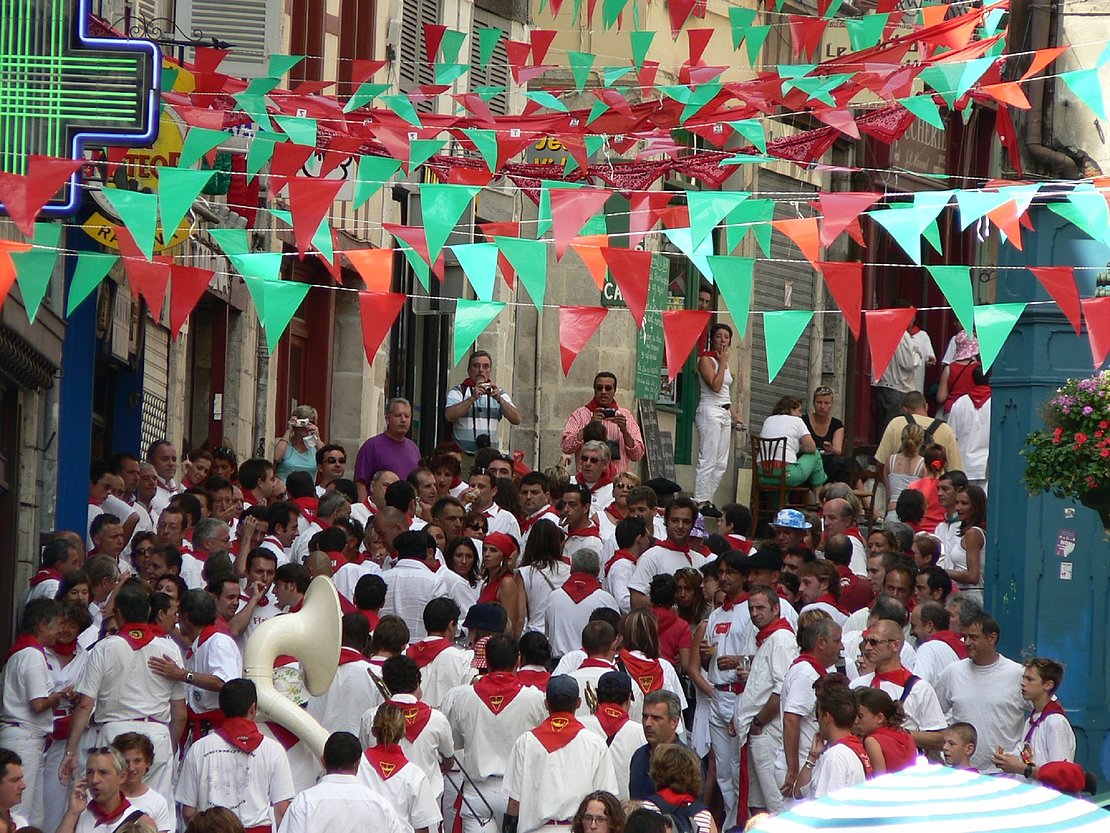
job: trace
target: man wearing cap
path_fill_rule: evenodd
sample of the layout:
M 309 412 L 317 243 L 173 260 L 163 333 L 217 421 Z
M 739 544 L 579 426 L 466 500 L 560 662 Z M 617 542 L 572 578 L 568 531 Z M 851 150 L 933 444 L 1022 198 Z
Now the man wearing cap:
M 570 824 L 583 797 L 597 789 L 617 794 L 618 784 L 604 740 L 584 727 L 574 714 L 580 704 L 580 693 L 577 681 L 565 675 L 556 675 L 549 679 L 546 690 L 546 704 L 549 715 L 539 726 L 518 738 L 510 754 L 504 783 L 509 799 L 502 829 L 503 833 L 531 833 L 535 831 L 556 831 Z
M 628 711 L 632 700 L 632 681 L 630 676 L 622 671 L 607 671 L 597 680 L 596 693 L 597 704 L 593 714 L 580 719 L 587 728 L 599 734 L 605 741 L 609 750 L 609 755 L 618 783 L 617 797 L 622 801 L 629 800 L 629 775 L 632 757 L 646 742 L 644 730 L 641 723 L 630 718 Z
M 804 541 L 806 531 L 812 528 L 802 512 L 795 509 L 786 508 L 779 510 L 771 524 L 774 533 L 775 541 L 781 549 L 797 548 L 805 546 Z
M 650 606 L 648 595 L 651 579 L 659 573 L 673 574 L 681 569 L 689 567 L 700 569 L 707 558 L 691 538 L 691 532 L 698 517 L 698 509 L 693 500 L 681 496 L 671 501 L 666 508 L 665 519 L 667 530 L 667 539 L 646 551 L 641 555 L 629 584 L 631 607 Z
M 621 450 L 612 461 L 614 475 L 627 470 L 630 462 L 637 462 L 643 458 L 645 449 L 640 429 L 632 412 L 616 403 L 617 378 L 613 373 L 603 371 L 597 374 L 593 382 L 594 397 L 588 403 L 572 412 L 563 431 L 561 448 L 564 453 L 578 456 L 583 448 L 585 427 L 592 422 L 602 425 L 606 433 L 606 440 Z
M 430 600 L 424 608 L 422 622 L 427 635 L 411 644 L 405 653 L 414 660 L 421 671 L 423 700 L 434 708 L 439 708 L 448 691 L 455 686 L 468 684 L 474 678 L 475 672 L 471 665 L 473 652 L 456 647 L 452 642 L 458 630 L 459 607 L 454 600 L 441 596 Z
M 547 715 L 543 694 L 533 687 L 523 685 L 514 672 L 520 657 L 517 641 L 510 636 L 496 635 L 490 637 L 485 646 L 486 660 L 489 671 L 470 686 L 460 686 L 450 691 L 443 704 L 443 710 L 452 729 L 459 760 L 474 782 L 464 784 L 462 806 L 459 810 L 464 833 L 500 832 L 508 799 L 503 782 L 510 755 L 517 740 L 543 721 Z M 484 827 L 474 813 L 484 811 L 483 797 L 493 812 L 493 820 Z

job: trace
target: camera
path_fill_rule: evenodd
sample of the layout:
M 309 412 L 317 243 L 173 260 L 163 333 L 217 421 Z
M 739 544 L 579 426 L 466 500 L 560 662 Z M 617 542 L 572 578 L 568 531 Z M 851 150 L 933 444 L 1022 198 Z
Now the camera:
M 610 408 L 602 408 L 600 410 L 604 418 L 614 418 L 617 413 L 616 409 Z
M 305 428 L 309 426 L 310 420 L 306 418 L 302 418 L 300 419 L 294 419 L 293 421 L 294 427 L 299 428 Z
M 491 394 L 493 389 L 493 385 L 489 383 L 483 383 L 479 388 L 479 392 L 487 396 Z

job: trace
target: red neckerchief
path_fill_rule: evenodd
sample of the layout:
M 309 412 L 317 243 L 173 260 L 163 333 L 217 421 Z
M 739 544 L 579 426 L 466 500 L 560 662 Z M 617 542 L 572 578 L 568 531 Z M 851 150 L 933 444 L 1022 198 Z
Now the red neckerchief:
M 63 578 L 62 574 L 54 568 L 42 568 L 34 575 L 30 581 L 30 586 L 34 587 L 46 581 L 51 580 L 61 581 Z
M 845 615 L 850 615 L 848 611 L 841 606 L 838 599 L 829 592 L 818 597 L 814 602 L 814 604 L 823 603 L 830 605 Z
M 811 654 L 805 653 L 800 653 L 790 665 L 807 664 L 813 668 L 820 678 L 825 677 L 828 673 L 827 669 L 822 665 L 818 659 Z
M 975 385 L 967 394 L 978 411 L 990 399 L 992 392 L 990 385 Z
M 696 799 L 695 795 L 675 791 L 668 787 L 657 788 L 656 794 L 670 805 L 677 807 L 684 807 L 693 803 Z
M 408 760 L 400 746 L 396 744 L 372 746 L 365 750 L 364 756 L 374 769 L 382 780 L 388 780 L 408 764 Z
M 16 640 L 8 651 L 4 659 L 5 663 L 13 656 L 20 651 L 30 648 L 36 650 L 46 657 L 44 646 L 32 635 L 26 634 L 21 634 Z
M 597 401 L 595 397 L 586 403 L 585 407 L 592 413 L 602 407 Z M 615 400 L 608 407 L 619 411 L 620 407 Z
M 652 691 L 660 690 L 663 686 L 664 677 L 662 664 L 657 659 L 641 658 L 634 655 L 628 650 L 623 648 L 618 652 L 627 672 L 640 689 L 642 693 L 646 695 Z
M 495 671 L 487 674 L 476 681 L 473 686 L 475 692 L 481 702 L 494 714 L 498 714 L 517 696 L 524 686 L 522 682 L 511 672 Z
M 736 599 L 729 601 L 731 600 L 726 599 L 722 602 L 721 609 L 729 613 L 734 607 L 747 601 L 749 594 L 745 592 L 738 595 Z
M 348 560 L 342 552 L 336 551 L 329 551 L 325 554 L 328 556 L 331 563 L 333 572 L 338 570 L 342 566 L 349 562 Z
M 553 713 L 531 732 L 548 752 L 552 753 L 561 749 L 571 742 L 584 727 L 582 723 L 571 713 Z
M 298 663 L 298 659 L 291 655 L 285 655 L 283 654 L 276 657 L 274 663 L 274 668 L 276 669 L 292 665 Z
M 225 718 L 220 725 L 215 728 L 216 733 L 227 742 L 244 753 L 251 754 L 262 742 L 263 736 L 255 722 L 243 717 L 236 717 L 232 718 Z
M 342 593 L 337 593 L 339 599 L 341 614 L 345 615 L 349 613 L 360 613 L 359 609 L 348 599 Z
M 396 706 L 402 711 L 405 722 L 405 737 L 410 743 L 414 743 L 428 724 L 432 711 L 431 707 L 427 704 L 419 701 L 413 703 L 388 700 L 384 704 Z
M 522 534 L 528 532 L 537 521 L 543 518 L 544 515 L 553 511 L 550 504 L 546 504 L 541 509 L 520 521 L 520 526 Z
M 882 682 L 889 682 L 904 689 L 907 682 L 912 675 L 911 671 L 900 665 L 897 669 L 891 671 L 881 672 L 876 670 L 869 686 L 873 688 L 880 688 Z
M 65 642 L 55 641 L 51 647 L 55 654 L 62 657 L 72 657 L 75 653 L 79 643 L 75 639 L 69 642 Z
M 600 538 L 600 531 L 599 527 L 590 525 L 576 530 L 567 530 L 566 535 L 567 538 L 572 538 L 576 537 L 583 538 Z
M 617 704 L 610 703 L 598 704 L 595 715 L 608 741 L 613 739 L 616 735 L 630 719 L 626 710 Z
M 775 632 L 784 630 L 793 633 L 793 628 L 785 618 L 781 617 L 773 621 L 763 628 L 759 630 L 756 636 L 756 644 L 757 648 L 761 647 L 768 637 Z
M 529 669 L 521 668 L 516 673 L 517 679 L 524 685 L 534 687 L 545 691 L 547 683 L 550 678 L 550 672 L 542 670 Z
M 862 543 L 865 543 L 860 530 L 858 527 L 853 526 L 846 529 L 844 533 L 845 535 L 856 538 L 858 540 Z
M 604 571 L 607 576 L 618 561 L 627 561 L 635 566 L 637 562 L 635 557 L 625 550 L 619 548 L 615 553 L 611 559 L 605 564 Z
M 285 612 L 290 614 L 299 612 L 302 608 L 304 603 L 304 596 L 299 600 Z
M 1046 705 L 1038 717 L 1034 717 L 1035 712 L 1030 714 L 1030 727 L 1024 739 L 1025 744 L 1031 743 L 1032 737 L 1035 731 L 1044 720 L 1049 716 L 1053 714 L 1059 714 L 1066 717 L 1065 711 L 1062 707 L 1057 699 L 1053 697 Z
M 603 510 L 618 522 L 625 519 L 627 516 L 625 511 L 621 510 L 616 501 L 613 501 Z
M 601 587 L 599 580 L 595 577 L 586 573 L 576 572 L 570 574 L 562 588 L 575 604 L 579 604 L 585 599 Z
M 106 814 L 94 801 L 90 801 L 87 805 L 87 809 L 95 819 L 94 828 L 103 825 L 109 825 L 123 817 L 124 813 L 131 807 L 130 803 L 126 797 L 121 793 L 119 794 L 120 802 L 116 809 Z
M 505 572 L 490 582 L 487 578 L 487 581 L 483 586 L 478 598 L 478 603 L 490 603 L 498 601 L 498 597 L 499 589 L 502 583 L 511 573 Z
M 367 620 L 369 624 L 369 628 L 371 632 L 376 628 L 381 616 L 377 611 L 369 610 L 358 610 Z
M 949 630 L 934 632 L 925 642 L 936 640 L 943 642 L 955 652 L 959 659 L 966 659 L 969 655 L 965 644 L 959 635 Z
M 253 490 L 240 486 L 244 504 L 252 506 L 255 505 L 259 505 L 260 501 L 255 497 Z
M 203 563 L 206 562 L 209 556 L 208 552 L 201 549 L 194 548 L 194 549 L 191 553 L 192 556 Z
M 870 759 L 864 747 L 862 739 L 852 734 L 849 734 L 833 742 L 830 746 L 843 745 L 849 748 L 856 756 L 859 760 L 865 773 L 865 777 L 870 778 L 873 772 Z
M 415 661 L 419 668 L 423 668 L 430 664 L 439 654 L 452 645 L 451 640 L 442 637 L 429 640 L 421 641 L 409 646 L 405 652 L 407 656 Z
M 365 660 L 364 655 L 356 649 L 348 647 L 341 647 L 338 664 L 341 666 Z
M 214 623 L 203 628 L 198 636 L 197 642 L 198 646 L 202 645 L 215 634 L 219 633 L 221 634 L 232 635 L 230 629 L 224 621 L 218 617 Z
M 692 558 L 690 553 L 694 546 L 688 543 L 686 547 L 679 546 L 668 539 L 657 542 L 656 546 L 672 551 L 682 553 L 686 558 L 688 562 L 692 565 Z
M 615 670 L 614 662 L 596 657 L 587 657 L 579 667 L 583 669 L 592 668 L 602 668 L 608 670 Z
M 601 476 L 592 484 L 587 481 L 581 469 L 576 471 L 576 481 L 581 484 L 585 484 L 593 491 L 603 488 L 607 485 L 611 484 L 616 474 L 615 465 L 610 462 Z
M 746 555 L 751 553 L 755 543 L 742 536 L 735 534 L 729 534 L 726 538 L 732 548 L 745 554 Z
M 300 742 L 300 737 L 283 726 L 273 721 L 267 721 L 266 725 L 280 745 L 287 751 L 291 749 Z
M 263 593 L 256 606 L 259 607 L 266 607 L 269 603 L 268 591 Z M 240 601 L 245 603 L 249 602 L 251 597 L 241 594 L 240 595 Z
M 126 623 L 119 628 L 118 635 L 126 641 L 133 651 L 137 651 L 149 644 L 155 637 L 163 635 L 161 629 L 154 625 L 143 623 Z

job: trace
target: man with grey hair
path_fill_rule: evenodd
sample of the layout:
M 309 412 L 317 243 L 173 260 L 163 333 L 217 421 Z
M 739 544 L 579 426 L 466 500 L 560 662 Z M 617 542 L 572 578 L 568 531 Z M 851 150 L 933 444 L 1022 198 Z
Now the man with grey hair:
M 449 389 L 446 398 L 445 419 L 453 424 L 453 436 L 466 453 L 473 454 L 478 447 L 480 438 L 484 438 L 483 445 L 497 448 L 497 433 L 502 417 L 512 425 L 520 425 L 521 415 L 508 393 L 492 379 L 492 358 L 489 352 L 482 350 L 475 350 L 468 359 L 467 376 L 460 384 Z
M 944 605 L 950 616 L 950 629 L 961 635 L 967 626 L 984 612 L 981 602 L 976 598 L 960 594 L 952 594 Z
M 354 477 L 360 501 L 366 500 L 372 479 L 376 472 L 385 469 L 393 471 L 399 479 L 405 479 L 411 471 L 419 466 L 420 454 L 418 446 L 407 436 L 412 424 L 412 407 L 408 400 L 394 397 L 387 402 L 385 410 L 386 428 L 383 432 L 367 439 L 360 448 L 355 463 Z
M 223 521 L 211 516 L 199 520 L 193 528 L 193 552 L 182 552 L 182 563 L 180 575 L 190 589 L 196 590 L 204 588 L 206 584 L 203 571 L 206 562 L 211 555 L 228 552 L 231 546 L 230 527 Z
M 855 521 L 856 515 L 850 502 L 843 498 L 833 498 L 825 501 L 822 510 L 822 519 L 826 538 L 834 534 L 846 534 L 851 541 L 853 552 L 849 568 L 856 576 L 867 577 L 867 551 L 860 532 Z
M 388 487 L 400 479 L 394 472 L 388 469 L 381 469 L 372 476 L 367 496 L 351 506 L 350 517 L 356 520 L 366 528 L 371 526 L 376 515 L 386 506 L 385 499 L 385 492 Z
M 600 571 L 600 554 L 598 549 L 584 548 L 575 552 L 571 559 L 571 573 L 563 585 L 550 594 L 546 616 L 546 631 L 553 655 L 558 656 L 578 648 L 583 630 L 589 622 L 590 615 L 595 609 L 604 607 L 619 610 L 618 604 L 613 596 L 602 589 L 598 576 Z
M 611 466 L 611 451 L 608 443 L 598 440 L 590 440 L 583 444 L 579 457 L 579 467 L 572 482 L 588 486 L 591 491 L 593 513 L 599 514 L 612 503 L 613 487 L 612 481 L 614 473 Z
M 813 740 L 818 730 L 814 684 L 829 673 L 829 669 L 836 665 L 843 650 L 841 627 L 827 616 L 812 622 L 799 630 L 797 640 L 801 653 L 793 660 L 783 680 L 780 698 L 780 715 L 783 731 L 783 744 L 786 755 L 786 775 L 780 792 L 787 798 L 796 798 L 794 786 L 812 746 Z
M 664 744 L 682 744 L 677 735 L 681 712 L 681 704 L 677 696 L 669 690 L 661 689 L 647 694 L 644 699 L 642 722 L 646 744 L 638 749 L 632 756 L 629 771 L 629 795 L 632 800 L 644 800 L 657 791 L 649 773 L 652 753 L 655 747 Z
M 295 563 L 302 563 L 310 551 L 309 542 L 315 535 L 339 521 L 349 518 L 351 513 L 351 506 L 346 496 L 336 490 L 327 491 L 319 499 L 316 517 L 309 523 L 305 530 L 298 535 L 292 546 L 291 560 Z

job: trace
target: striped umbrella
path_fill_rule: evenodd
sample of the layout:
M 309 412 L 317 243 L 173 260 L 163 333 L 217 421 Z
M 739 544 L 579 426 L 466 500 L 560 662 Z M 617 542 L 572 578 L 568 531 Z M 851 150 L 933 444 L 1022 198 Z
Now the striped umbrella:
M 986 833 L 1016 831 L 1023 833 L 1053 833 L 1057 831 L 1110 832 L 1110 814 L 1090 803 L 1059 793 L 1044 786 L 925 763 L 921 758 L 916 766 L 838 791 L 819 799 L 802 802 L 775 817 L 768 817 L 754 827 L 751 833 L 801 833 L 818 830 L 840 833 Z

